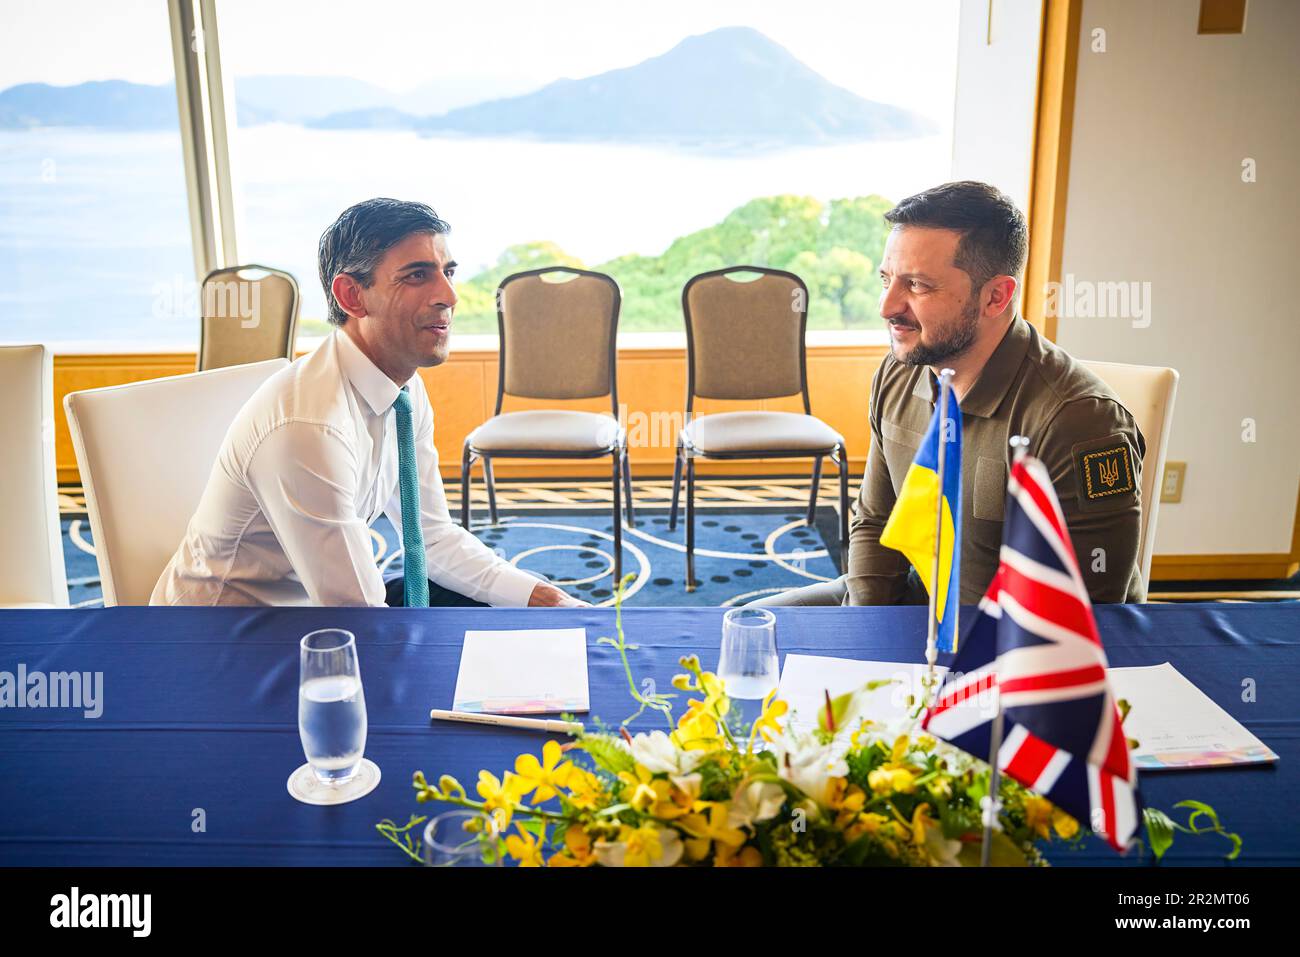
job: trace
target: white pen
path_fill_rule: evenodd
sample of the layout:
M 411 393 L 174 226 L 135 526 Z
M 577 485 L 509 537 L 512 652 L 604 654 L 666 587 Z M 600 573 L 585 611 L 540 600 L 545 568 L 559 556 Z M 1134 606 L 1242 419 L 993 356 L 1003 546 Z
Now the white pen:
M 576 734 L 583 732 L 583 725 L 578 722 L 572 722 L 555 719 L 538 719 L 494 714 L 462 712 L 436 709 L 431 709 L 430 718 L 434 720 L 443 720 L 482 724 L 568 734 Z

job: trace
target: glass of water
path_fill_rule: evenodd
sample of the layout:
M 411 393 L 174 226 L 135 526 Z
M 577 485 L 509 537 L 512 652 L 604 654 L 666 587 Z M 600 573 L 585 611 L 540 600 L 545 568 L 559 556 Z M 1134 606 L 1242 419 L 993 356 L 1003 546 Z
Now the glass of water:
M 724 682 L 728 696 L 735 699 L 763 699 L 779 684 L 779 664 L 775 633 L 775 615 L 766 608 L 743 606 L 730 609 L 724 615 L 720 656 L 717 673 Z
M 363 757 L 367 733 L 367 718 L 354 634 L 338 629 L 324 629 L 305 634 L 300 643 L 299 731 L 306 758 L 321 783 L 335 787 L 345 784 L 355 776 Z
M 433 818 L 424 829 L 423 856 L 426 865 L 437 867 L 460 867 L 501 866 L 498 829 L 493 818 L 479 811 L 457 809 L 445 812 Z

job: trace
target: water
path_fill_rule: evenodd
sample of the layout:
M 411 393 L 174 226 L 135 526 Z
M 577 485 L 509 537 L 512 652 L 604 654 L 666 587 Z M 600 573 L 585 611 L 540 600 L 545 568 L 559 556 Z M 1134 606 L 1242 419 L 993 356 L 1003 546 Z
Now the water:
M 711 151 L 614 142 L 570 143 L 455 136 L 423 137 L 408 131 L 333 131 L 272 124 L 238 130 L 233 142 L 239 259 L 286 268 L 300 280 L 303 317 L 323 317 L 324 296 L 316 277 L 316 245 L 321 232 L 347 205 L 381 194 L 429 202 L 452 224 L 452 253 L 468 279 L 514 244 L 548 239 L 591 266 L 630 252 L 658 255 L 678 236 L 716 224 L 733 209 L 756 197 L 790 193 L 829 199 L 878 193 L 894 200 L 949 178 L 950 149 L 948 137 L 769 151 Z M 197 346 L 197 311 L 184 286 L 195 280 L 179 134 L 53 128 L 0 132 L 0 268 L 8 279 L 0 292 L 0 340 Z M 680 315 L 664 318 L 679 329 Z
M 720 672 L 719 676 L 724 682 L 728 696 L 735 699 L 762 699 L 777 686 L 779 679 L 779 668 L 777 654 L 772 654 L 769 658 L 759 661 L 750 661 L 745 672 Z
M 305 754 L 316 772 L 324 779 L 345 780 L 353 774 L 364 753 L 367 730 L 367 719 L 362 686 L 358 678 L 350 675 L 310 678 L 300 685 L 299 728 Z

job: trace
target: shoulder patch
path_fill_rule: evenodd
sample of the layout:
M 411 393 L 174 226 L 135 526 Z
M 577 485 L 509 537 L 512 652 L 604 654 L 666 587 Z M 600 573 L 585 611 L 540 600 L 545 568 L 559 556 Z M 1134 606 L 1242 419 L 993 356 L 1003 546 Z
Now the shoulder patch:
M 1103 440 L 1096 440 L 1075 444 L 1073 452 L 1077 475 L 1080 507 L 1092 508 L 1127 505 L 1132 503 L 1136 495 L 1137 475 L 1129 442 L 1123 434 L 1115 434 Z

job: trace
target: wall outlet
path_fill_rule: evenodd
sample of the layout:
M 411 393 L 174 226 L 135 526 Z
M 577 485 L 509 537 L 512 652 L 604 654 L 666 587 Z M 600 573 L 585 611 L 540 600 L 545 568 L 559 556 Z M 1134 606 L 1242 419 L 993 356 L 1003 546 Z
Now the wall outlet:
M 1166 462 L 1163 474 L 1160 493 L 1160 502 L 1165 503 L 1176 503 L 1181 501 L 1187 463 L 1183 462 Z

